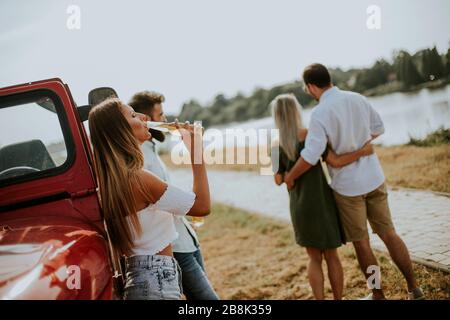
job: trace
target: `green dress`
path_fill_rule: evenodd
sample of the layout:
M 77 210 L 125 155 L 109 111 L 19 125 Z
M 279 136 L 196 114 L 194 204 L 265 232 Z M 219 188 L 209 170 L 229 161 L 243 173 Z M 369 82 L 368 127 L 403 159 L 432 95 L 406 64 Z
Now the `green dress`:
M 330 249 L 339 247 L 345 242 L 339 218 L 338 210 L 333 195 L 332 191 L 327 181 L 319 160 L 316 165 L 312 167 L 299 178 L 295 180 L 294 188 L 289 191 L 290 203 L 290 210 L 291 218 L 295 234 L 296 241 L 300 246 L 321 249 Z M 283 174 L 288 171 L 293 167 L 300 156 L 300 152 L 304 147 L 304 141 L 297 143 L 297 150 L 298 158 L 294 161 L 290 160 L 282 148 L 279 148 L 279 164 L 278 173 Z

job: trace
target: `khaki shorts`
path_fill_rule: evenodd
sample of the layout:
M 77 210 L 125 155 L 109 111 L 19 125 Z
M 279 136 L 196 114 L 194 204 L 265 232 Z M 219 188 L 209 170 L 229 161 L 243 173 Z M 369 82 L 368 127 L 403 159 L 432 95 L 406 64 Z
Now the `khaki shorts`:
M 368 238 L 367 220 L 368 220 L 374 233 L 379 234 L 383 234 L 395 228 L 392 221 L 387 199 L 387 194 L 386 185 L 383 183 L 382 185 L 373 191 L 363 195 L 357 196 L 345 196 L 333 191 L 334 195 L 340 214 L 341 221 L 345 236 L 346 236 L 346 241 L 351 242 L 359 241 Z

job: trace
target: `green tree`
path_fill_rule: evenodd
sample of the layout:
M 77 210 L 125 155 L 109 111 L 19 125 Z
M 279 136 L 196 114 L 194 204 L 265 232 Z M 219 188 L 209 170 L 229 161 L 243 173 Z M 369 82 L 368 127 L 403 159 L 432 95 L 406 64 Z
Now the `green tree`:
M 396 58 L 395 65 L 396 74 L 398 79 L 402 82 L 408 87 L 421 83 L 422 79 L 415 65 L 411 56 L 408 52 L 404 51 L 400 51 Z
M 359 92 L 363 92 L 366 90 L 371 89 L 383 84 L 387 83 L 389 75 L 392 71 L 392 67 L 386 60 L 382 59 L 377 61 L 371 68 L 367 69 L 360 70 L 357 74 L 356 80 L 355 84 L 354 89 Z
M 445 56 L 445 75 L 449 76 L 450 74 L 450 45 Z
M 441 78 L 444 74 L 444 65 L 441 57 L 435 46 L 433 49 L 428 49 L 420 51 L 421 57 L 421 64 L 422 76 L 425 81 L 430 81 Z
M 202 111 L 202 107 L 196 100 L 192 100 L 187 103 L 183 104 L 182 109 L 178 117 L 180 121 L 189 121 L 200 120 L 196 118 Z
M 223 94 L 218 94 L 214 99 L 213 104 L 212 102 L 211 108 L 213 112 L 220 112 L 221 110 L 229 105 L 229 102 Z

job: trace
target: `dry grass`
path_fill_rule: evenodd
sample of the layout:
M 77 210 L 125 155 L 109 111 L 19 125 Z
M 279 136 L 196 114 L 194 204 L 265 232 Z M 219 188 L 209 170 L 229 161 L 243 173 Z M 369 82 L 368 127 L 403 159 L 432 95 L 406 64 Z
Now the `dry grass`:
M 307 255 L 304 249 L 295 244 L 293 233 L 289 224 L 246 212 L 246 211 L 218 204 L 214 204 L 211 216 L 207 217 L 205 225 L 199 231 L 208 274 L 215 288 L 222 299 L 313 299 L 308 283 L 307 274 Z M 355 299 L 366 295 L 368 291 L 362 274 L 359 269 L 352 247 L 347 245 L 339 250 L 345 273 L 345 299 Z M 428 299 L 450 299 L 450 275 L 430 269 L 422 265 L 414 264 L 414 269 L 418 277 L 419 283 L 423 288 Z M 406 285 L 400 273 L 385 253 L 375 252 L 382 269 L 383 285 L 388 299 L 406 299 Z M 326 298 L 332 298 L 331 290 L 327 279 L 326 286 Z
M 425 147 L 409 146 L 385 147 L 377 147 L 376 150 L 381 162 L 389 185 L 394 186 L 423 189 L 450 193 L 450 145 L 445 145 Z
M 450 193 L 450 145 L 444 145 L 425 147 L 409 146 L 383 147 L 376 147 L 376 151 L 382 164 L 388 184 L 391 186 L 422 189 L 427 189 L 442 192 Z M 208 169 L 219 170 L 250 171 L 259 171 L 261 166 L 253 164 L 234 164 L 232 165 L 220 164 L 207 165 Z M 174 165 L 170 159 L 170 154 L 161 155 L 163 160 L 170 168 L 188 168 L 190 165 Z M 226 155 L 223 155 L 223 151 L 219 151 L 218 159 L 226 159 Z M 239 149 L 234 151 L 236 155 L 238 151 L 248 152 L 243 149 Z M 231 150 L 226 150 L 229 155 Z

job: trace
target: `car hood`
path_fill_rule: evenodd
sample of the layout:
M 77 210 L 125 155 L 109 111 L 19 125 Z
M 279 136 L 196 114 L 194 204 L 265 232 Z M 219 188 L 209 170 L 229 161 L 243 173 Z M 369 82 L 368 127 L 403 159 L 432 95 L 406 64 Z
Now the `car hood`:
M 111 273 L 106 241 L 99 233 L 91 229 L 80 226 L 66 225 L 44 225 L 24 226 L 13 228 L 3 225 L 0 231 L 0 299 L 97 299 L 111 282 Z

